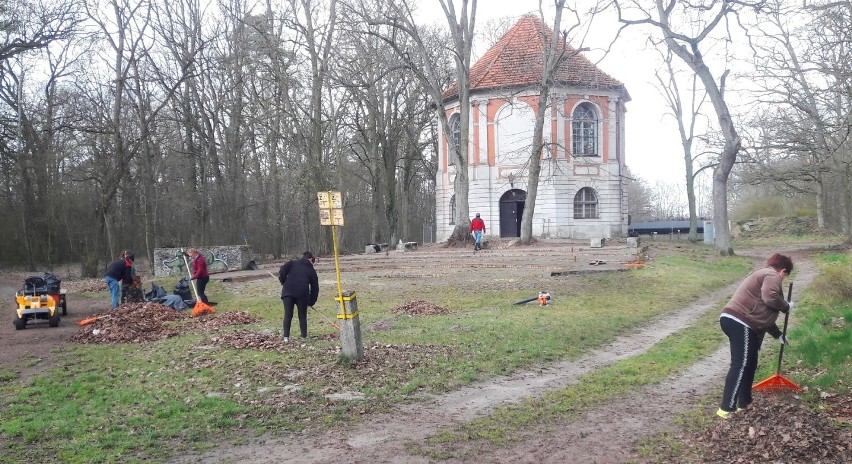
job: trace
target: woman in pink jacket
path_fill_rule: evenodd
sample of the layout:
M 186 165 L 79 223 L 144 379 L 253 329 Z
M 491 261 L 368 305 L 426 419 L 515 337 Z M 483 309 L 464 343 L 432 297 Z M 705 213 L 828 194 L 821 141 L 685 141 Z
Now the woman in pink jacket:
M 198 299 L 205 303 L 209 302 L 205 293 L 206 287 L 209 282 L 209 276 L 207 262 L 204 256 L 195 248 L 190 248 L 187 253 L 190 259 L 191 274 L 190 280 L 196 280 L 196 290 Z

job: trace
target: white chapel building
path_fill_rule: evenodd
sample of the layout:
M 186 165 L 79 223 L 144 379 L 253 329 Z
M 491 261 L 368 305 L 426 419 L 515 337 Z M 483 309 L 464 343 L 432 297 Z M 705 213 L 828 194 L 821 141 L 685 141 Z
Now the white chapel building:
M 600 70 L 580 53 L 564 62 L 558 70 L 550 99 L 549 120 L 545 122 L 541 172 L 533 223 L 533 236 L 537 238 L 608 238 L 626 236 L 628 223 L 626 190 L 623 175 L 625 167 L 625 104 L 631 99 L 623 84 Z M 543 36 L 549 38 L 552 31 L 535 15 L 525 15 L 470 69 L 471 120 L 469 148 L 470 216 L 480 213 L 485 222 L 488 236 L 519 237 L 528 180 L 528 167 L 542 65 Z M 438 241 L 447 240 L 454 229 L 455 201 L 453 182 L 457 168 L 447 151 L 446 135 L 441 130 L 436 181 L 436 237 Z M 454 83 L 444 94 L 452 135 L 458 138 L 459 124 L 457 87 Z

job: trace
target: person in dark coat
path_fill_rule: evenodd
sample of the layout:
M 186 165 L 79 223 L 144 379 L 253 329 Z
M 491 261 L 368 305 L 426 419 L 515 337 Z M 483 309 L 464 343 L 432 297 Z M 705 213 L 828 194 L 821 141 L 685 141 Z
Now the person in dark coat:
M 111 308 L 114 309 L 119 306 L 121 297 L 121 284 L 132 284 L 133 280 L 133 271 L 132 266 L 135 258 L 133 254 L 129 254 L 123 251 L 119 258 L 111 263 L 107 268 L 104 276 L 104 280 L 108 286 L 111 296 Z
M 289 341 L 294 306 L 298 307 L 298 315 L 301 338 L 306 339 L 308 335 L 307 330 L 307 308 L 314 305 L 318 298 L 319 292 L 318 277 L 314 265 L 316 259 L 310 251 L 306 251 L 301 259 L 288 261 L 279 269 L 279 280 L 282 286 L 281 298 L 284 306 L 283 332 L 282 336 L 284 341 Z

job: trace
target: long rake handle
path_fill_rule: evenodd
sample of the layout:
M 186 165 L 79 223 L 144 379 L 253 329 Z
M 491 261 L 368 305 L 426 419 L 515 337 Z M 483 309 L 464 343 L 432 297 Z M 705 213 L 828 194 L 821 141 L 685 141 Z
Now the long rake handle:
M 320 311 L 312 306 L 310 306 L 311 308 L 321 316 L 330 324 L 336 329 L 339 331 L 342 329 L 330 319 L 330 318 Z
M 189 281 L 191 288 L 193 291 L 196 301 L 199 301 L 198 294 L 196 287 L 195 281 L 191 279 L 192 275 L 192 271 L 189 268 L 189 263 L 185 255 L 184 254 L 183 259 L 188 273 Z
M 779 351 L 779 357 L 776 372 L 776 374 L 780 375 L 783 355 L 786 344 L 782 344 Z M 789 316 L 789 309 L 785 314 L 783 327 L 782 332 L 782 337 L 786 338 L 787 329 Z M 792 292 L 793 284 L 794 283 L 790 282 L 788 289 L 787 301 L 788 303 L 792 301 Z

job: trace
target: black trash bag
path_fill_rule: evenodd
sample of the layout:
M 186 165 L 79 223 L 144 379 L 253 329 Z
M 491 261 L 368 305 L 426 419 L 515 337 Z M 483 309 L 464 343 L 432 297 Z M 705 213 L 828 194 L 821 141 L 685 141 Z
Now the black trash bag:
M 26 278 L 23 282 L 23 289 L 25 294 L 33 296 L 36 295 L 59 294 L 61 282 L 58 277 L 50 273 L 45 272 L 42 276 L 31 276 Z
M 183 299 L 179 296 L 175 294 L 170 295 L 166 295 L 158 300 L 159 303 L 171 308 L 175 310 L 183 310 L 188 309 L 188 306 Z
M 192 300 L 193 298 L 192 293 L 190 287 L 190 281 L 186 278 L 182 278 L 175 286 L 173 294 L 180 296 L 182 300 Z
M 59 294 L 60 292 L 61 280 L 55 275 L 50 273 L 44 272 L 43 277 L 47 293 L 52 294 Z
M 162 287 L 152 282 L 152 290 L 144 294 L 145 301 L 153 301 L 157 302 L 167 295 L 166 290 Z

